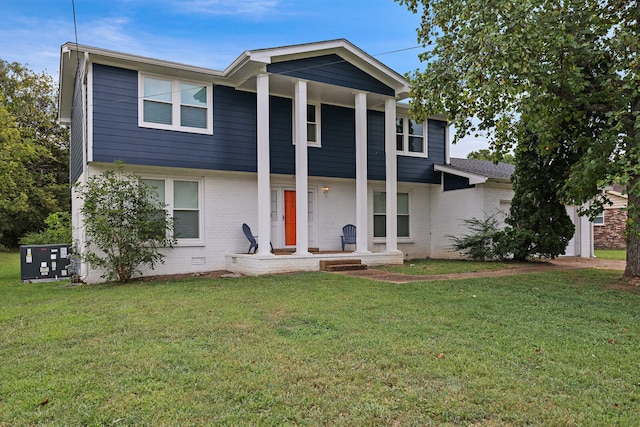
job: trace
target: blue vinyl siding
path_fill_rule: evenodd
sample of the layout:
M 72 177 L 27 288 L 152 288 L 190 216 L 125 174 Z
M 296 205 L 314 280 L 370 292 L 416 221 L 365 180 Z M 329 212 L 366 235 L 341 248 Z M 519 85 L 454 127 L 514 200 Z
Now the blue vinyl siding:
M 316 57 L 275 63 L 267 65 L 267 70 L 271 73 L 297 77 L 307 80 L 319 82 L 356 89 L 391 96 L 395 96 L 395 91 L 386 85 L 335 54 Z
M 469 185 L 469 179 L 451 174 L 443 173 L 443 191 L 450 191 L 464 189 L 474 188 L 476 185 Z
M 321 108 L 321 148 L 310 147 L 308 150 L 309 170 L 309 176 L 321 176 L 345 178 L 355 178 L 355 114 L 354 109 L 323 104 Z
M 440 184 L 440 174 L 434 171 L 433 165 L 437 163 L 444 164 L 446 122 L 441 121 L 429 120 L 427 128 L 428 136 L 428 158 L 405 156 L 401 155 L 397 156 L 398 181 L 403 182 L 431 183 Z M 374 180 L 385 180 L 386 174 L 384 143 L 384 114 L 381 112 L 369 111 L 368 120 L 368 178 Z
M 84 166 L 84 161 L 83 157 L 84 151 L 84 140 L 85 112 L 82 100 L 82 76 L 84 73 L 84 61 L 78 68 L 76 74 L 74 84 L 74 89 L 72 105 L 71 120 L 70 160 L 70 183 L 73 184 L 81 176 Z
M 428 158 L 423 158 L 404 156 L 398 156 L 398 180 L 402 182 L 414 182 L 440 184 L 440 174 L 434 171 L 434 164 L 440 164 L 444 163 L 445 151 L 445 139 L 446 121 L 428 120 L 427 127 L 428 149 Z
M 106 162 L 121 160 L 128 164 L 251 172 L 256 172 L 256 93 L 238 91 L 231 87 L 213 86 L 213 135 L 144 128 L 138 127 L 138 75 L 136 71 L 95 64 L 93 70 L 93 161 Z M 355 114 L 353 108 L 321 104 L 321 148 L 310 147 L 308 153 L 310 175 L 353 179 L 355 175 Z M 292 143 L 292 99 L 270 96 L 270 161 L 272 173 L 291 175 L 295 174 L 295 147 Z M 433 163 L 444 163 L 445 122 L 429 121 L 428 130 L 429 158 L 398 156 L 398 179 L 405 182 L 440 183 L 440 175 L 433 171 Z M 385 180 L 384 113 L 368 110 L 368 179 Z
M 368 140 L 368 150 L 367 165 L 368 179 L 373 180 L 386 180 L 386 174 L 385 148 L 384 135 L 384 113 L 376 111 L 369 110 L 367 116 Z
M 206 135 L 175 131 L 158 130 L 138 127 L 138 72 L 96 64 L 93 73 L 94 102 L 93 161 L 112 162 L 119 159 L 131 164 L 256 172 L 256 105 L 255 94 L 237 91 L 232 88 L 221 86 L 214 87 L 213 127 L 214 135 Z
M 270 97 L 270 161 L 271 173 L 280 174 L 293 175 L 295 166 L 295 147 L 292 142 L 293 140 L 293 125 L 292 100 L 287 98 L 275 97 Z
M 355 137 L 354 110 L 349 108 L 321 104 L 321 148 L 308 147 L 308 172 L 310 176 L 321 176 L 347 178 L 355 178 Z M 271 97 L 270 139 L 271 173 L 295 175 L 295 145 L 293 145 L 292 100 L 278 97 Z

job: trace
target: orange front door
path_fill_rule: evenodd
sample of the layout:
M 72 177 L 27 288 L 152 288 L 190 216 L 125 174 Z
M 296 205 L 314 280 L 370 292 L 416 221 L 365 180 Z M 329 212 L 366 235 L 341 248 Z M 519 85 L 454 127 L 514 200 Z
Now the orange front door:
M 285 239 L 285 246 L 296 246 L 296 192 L 291 190 L 284 190 L 284 205 Z

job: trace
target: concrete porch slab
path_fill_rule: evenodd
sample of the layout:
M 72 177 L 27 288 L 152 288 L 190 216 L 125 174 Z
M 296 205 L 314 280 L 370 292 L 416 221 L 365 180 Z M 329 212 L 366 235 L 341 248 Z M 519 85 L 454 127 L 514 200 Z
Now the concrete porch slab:
M 267 274 L 308 271 L 320 271 L 320 260 L 360 259 L 362 263 L 370 266 L 381 265 L 402 264 L 404 259 L 403 253 L 399 251 L 394 252 L 360 253 L 354 252 L 323 253 L 323 252 L 304 255 L 288 254 L 290 255 L 278 255 L 228 254 L 225 256 L 226 270 L 236 273 L 255 276 Z

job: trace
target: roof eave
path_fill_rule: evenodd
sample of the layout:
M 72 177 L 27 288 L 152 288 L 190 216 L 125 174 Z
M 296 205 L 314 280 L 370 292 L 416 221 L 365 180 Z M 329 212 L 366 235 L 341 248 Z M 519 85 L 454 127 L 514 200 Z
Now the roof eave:
M 480 175 L 465 171 L 462 171 L 446 165 L 434 164 L 434 170 L 450 174 L 469 179 L 469 184 L 472 185 L 485 183 L 489 180 L 489 176 Z

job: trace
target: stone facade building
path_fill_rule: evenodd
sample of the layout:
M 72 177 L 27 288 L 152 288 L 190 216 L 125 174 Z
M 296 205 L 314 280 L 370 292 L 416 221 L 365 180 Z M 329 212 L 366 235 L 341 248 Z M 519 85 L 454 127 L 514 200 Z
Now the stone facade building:
M 605 195 L 614 203 L 610 206 L 605 207 L 603 213 L 594 220 L 594 249 L 626 249 L 626 239 L 625 232 L 627 216 L 627 211 L 626 211 L 628 196 L 622 193 L 622 188 L 612 187 L 614 188 L 605 190 Z

